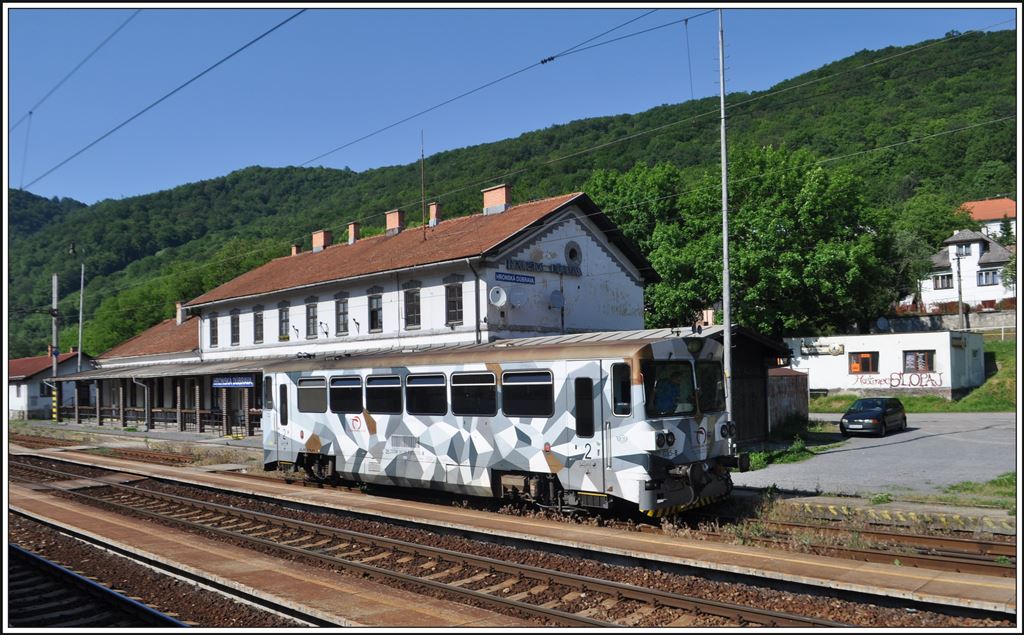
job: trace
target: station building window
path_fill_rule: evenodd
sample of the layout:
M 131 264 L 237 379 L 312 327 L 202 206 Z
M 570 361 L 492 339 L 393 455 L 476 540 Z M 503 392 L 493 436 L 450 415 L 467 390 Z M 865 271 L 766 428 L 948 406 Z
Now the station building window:
M 318 336 L 317 330 L 318 322 L 318 298 L 314 297 L 310 297 L 305 299 L 306 317 L 306 339 L 316 339 Z
M 335 296 L 335 332 L 337 336 L 348 335 L 348 296 L 344 293 L 340 293 Z
M 849 374 L 869 374 L 878 372 L 878 352 L 851 352 L 849 355 Z
M 933 372 L 935 369 L 934 359 L 935 355 L 935 350 L 921 350 L 917 351 L 903 351 L 903 372 Z
M 263 342 L 264 323 L 263 322 L 263 305 L 257 305 L 253 310 L 253 343 L 258 344 Z
M 290 326 L 290 302 L 282 302 L 278 304 L 279 341 L 286 341 L 290 340 L 290 334 L 289 330 Z
M 418 329 L 421 325 L 420 290 L 418 287 L 404 289 L 404 307 L 405 329 Z
M 209 337 L 210 347 L 218 347 L 218 321 L 219 317 L 217 313 L 211 313 L 209 320 Z
M 240 342 L 240 311 L 236 309 L 231 311 L 230 316 L 230 330 L 231 346 L 237 346 Z

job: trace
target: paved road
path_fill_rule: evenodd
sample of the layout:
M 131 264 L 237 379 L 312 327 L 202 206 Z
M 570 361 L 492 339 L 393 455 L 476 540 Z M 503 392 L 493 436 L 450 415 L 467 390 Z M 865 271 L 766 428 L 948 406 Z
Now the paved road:
M 775 484 L 779 489 L 830 494 L 861 495 L 886 492 L 940 493 L 945 486 L 965 481 L 984 482 L 1004 473 L 1017 470 L 1019 439 L 1016 413 L 935 413 L 931 414 L 908 414 L 908 429 L 904 432 L 891 432 L 884 438 L 854 436 L 841 445 L 804 462 L 769 466 L 762 470 L 733 474 L 734 483 L 741 486 L 766 487 Z M 840 414 L 811 414 L 809 418 L 827 421 L 838 421 Z

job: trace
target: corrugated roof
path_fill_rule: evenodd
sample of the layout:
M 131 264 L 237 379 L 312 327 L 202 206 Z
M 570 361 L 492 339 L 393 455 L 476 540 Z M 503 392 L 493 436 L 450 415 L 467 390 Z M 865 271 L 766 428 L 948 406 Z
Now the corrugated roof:
M 393 236 L 380 235 L 361 239 L 350 245 L 346 243 L 332 245 L 319 252 L 305 252 L 276 259 L 246 273 L 188 302 L 189 307 L 235 298 L 245 297 L 371 274 L 478 256 L 494 249 L 534 223 L 557 211 L 584 194 L 577 192 L 516 206 L 498 214 L 479 214 L 446 220 L 431 228 L 407 229 Z
M 198 328 L 195 316 L 191 316 L 178 325 L 175 318 L 166 320 L 119 344 L 99 355 L 96 359 L 105 360 L 121 358 L 176 353 L 190 352 L 199 348 L 199 337 Z
M 39 373 L 45 370 L 52 370 L 52 357 L 48 355 L 34 357 L 9 359 L 8 364 L 8 381 L 21 381 Z M 58 364 L 78 356 L 76 352 L 62 353 L 58 357 Z
M 1001 220 L 1004 216 L 1012 219 L 1016 217 L 1016 202 L 1008 198 L 998 198 L 976 201 L 970 201 L 963 203 L 963 207 L 967 209 L 975 221 L 984 222 L 996 220 Z

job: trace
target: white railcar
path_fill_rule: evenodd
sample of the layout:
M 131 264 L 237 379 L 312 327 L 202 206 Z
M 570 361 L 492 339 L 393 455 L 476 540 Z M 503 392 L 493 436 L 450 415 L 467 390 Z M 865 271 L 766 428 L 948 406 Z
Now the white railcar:
M 396 351 L 323 359 L 298 359 L 267 365 L 264 375 L 263 443 L 265 469 L 304 468 L 314 479 L 341 478 L 364 483 L 426 488 L 477 496 L 521 498 L 544 506 L 604 508 L 627 505 L 656 517 L 727 497 L 731 489 L 730 468 L 747 469 L 747 456 L 736 454 L 735 425 L 726 421 L 721 344 L 706 337 L 665 336 L 663 332 L 635 332 L 532 338 L 429 350 Z

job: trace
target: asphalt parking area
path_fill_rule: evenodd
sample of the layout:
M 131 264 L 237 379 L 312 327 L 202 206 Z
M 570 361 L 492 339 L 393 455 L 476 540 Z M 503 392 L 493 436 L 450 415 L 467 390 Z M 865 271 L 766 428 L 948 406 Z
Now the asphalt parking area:
M 788 464 L 773 464 L 762 470 L 732 474 L 737 486 L 763 487 L 774 485 L 783 490 L 858 495 L 886 492 L 940 493 L 946 486 L 966 481 L 982 482 L 1018 469 L 1018 430 L 1016 413 L 909 413 L 908 428 L 905 432 L 891 432 L 884 437 L 852 436 L 839 446 L 803 462 Z M 811 419 L 837 422 L 841 414 L 812 414 Z

